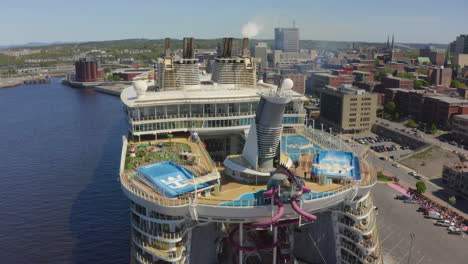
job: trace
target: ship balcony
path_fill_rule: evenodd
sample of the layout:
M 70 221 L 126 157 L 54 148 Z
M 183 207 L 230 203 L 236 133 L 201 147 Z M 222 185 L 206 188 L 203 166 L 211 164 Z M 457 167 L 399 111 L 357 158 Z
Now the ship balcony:
M 134 221 L 131 221 L 132 227 L 137 231 L 149 237 L 150 238 L 166 242 L 173 242 L 173 243 L 181 241 L 187 230 L 186 225 L 185 225 L 180 229 L 175 232 L 165 232 L 158 230 L 154 229 L 150 229 L 146 226 L 142 224 L 135 223 Z
M 369 196 L 365 203 L 360 205 L 355 209 L 348 207 L 350 206 L 345 206 L 344 211 L 344 213 L 352 217 L 353 219 L 360 220 L 368 216 L 373 210 L 373 204 L 371 196 Z
M 340 241 L 340 247 L 344 249 L 359 259 L 363 259 L 367 256 L 360 247 L 357 246 L 357 243 L 349 241 L 349 240 L 341 238 Z
M 339 218 L 339 223 L 353 230 L 361 235 L 367 235 L 372 233 L 375 228 L 376 219 L 375 212 L 374 212 L 370 214 L 368 218 L 357 221 L 349 219 L 342 217 Z
M 134 236 L 132 236 L 132 241 L 133 239 L 134 244 L 141 248 L 144 251 L 162 260 L 170 262 L 176 262 L 182 259 L 185 248 L 184 246 L 177 247 L 175 250 L 168 250 L 158 249 L 143 241 Z
M 158 120 L 165 121 L 169 120 L 174 121 L 180 120 L 197 119 L 201 119 L 201 120 L 205 119 L 222 118 L 220 119 L 232 118 L 247 117 L 251 117 L 255 116 L 255 112 L 250 112 L 226 113 L 216 113 L 194 114 L 188 114 L 172 115 L 154 116 L 150 116 L 135 118 L 129 118 L 130 123 L 135 124 L 141 124 L 149 122 L 160 121 Z

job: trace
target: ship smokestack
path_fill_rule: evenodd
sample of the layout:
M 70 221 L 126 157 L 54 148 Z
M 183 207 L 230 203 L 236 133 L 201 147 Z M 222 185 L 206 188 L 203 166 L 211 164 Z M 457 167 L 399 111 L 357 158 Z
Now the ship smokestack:
M 170 52 L 171 40 L 170 38 L 165 38 L 165 56 L 170 56 Z
M 243 38 L 242 52 L 241 55 L 242 57 L 246 57 L 247 56 L 247 52 L 249 43 L 249 39 L 247 38 Z
M 183 58 L 186 59 L 190 59 L 194 57 L 194 39 L 192 38 L 184 38 L 183 41 Z
M 228 58 L 232 56 L 232 38 L 223 38 L 223 43 L 222 41 L 223 46 L 222 57 L 227 58 Z

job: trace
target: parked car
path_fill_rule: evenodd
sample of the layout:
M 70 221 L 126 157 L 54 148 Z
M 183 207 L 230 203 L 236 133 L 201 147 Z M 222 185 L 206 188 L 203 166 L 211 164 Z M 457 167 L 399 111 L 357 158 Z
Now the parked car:
M 404 200 L 404 203 L 409 203 L 413 204 L 417 203 L 417 201 L 412 199 L 408 199 Z
M 453 226 L 449 226 L 448 229 L 449 234 L 453 234 L 460 235 L 462 234 L 462 230 L 460 228 Z
M 410 199 L 412 198 L 406 195 L 398 195 L 394 197 L 396 198 L 394 199 L 401 200 L 405 200 Z
M 446 220 L 440 220 L 434 223 L 434 225 L 438 226 L 442 226 L 447 227 L 454 226 L 454 223 L 450 221 Z
M 400 164 L 399 164 L 395 162 L 396 163 L 392 163 L 392 167 L 393 166 L 397 168 L 400 167 Z
M 379 157 L 379 159 L 385 161 L 387 159 L 384 157 Z
M 428 211 L 428 212 L 424 217 L 426 218 L 438 220 L 443 220 L 442 215 L 441 217 L 440 213 L 433 211 Z
M 417 176 L 417 173 L 416 172 L 410 171 L 408 174 L 411 176 Z
M 417 211 L 419 212 L 423 212 L 424 213 L 429 211 L 429 208 L 422 206 L 420 206 Z

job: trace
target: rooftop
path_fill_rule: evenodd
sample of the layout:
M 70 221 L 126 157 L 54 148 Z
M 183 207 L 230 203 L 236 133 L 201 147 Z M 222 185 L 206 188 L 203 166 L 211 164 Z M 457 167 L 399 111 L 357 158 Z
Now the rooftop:
M 233 102 L 238 101 L 244 102 L 247 101 L 258 101 L 259 93 L 264 93 L 277 89 L 276 85 L 261 83 L 257 84 L 255 88 L 239 88 L 233 85 L 218 84 L 213 82 L 209 83 L 202 82 L 201 84 L 192 86 L 183 90 L 160 91 L 156 92 L 149 91 L 142 97 L 138 98 L 135 90 L 132 86 L 122 91 L 121 97 L 122 101 L 129 107 L 162 104 L 164 105 L 178 103 L 186 103 L 207 102 L 212 101 L 218 103 L 225 101 Z M 304 99 L 302 95 L 294 91 L 290 90 L 288 91 L 281 91 L 289 94 L 292 97 Z

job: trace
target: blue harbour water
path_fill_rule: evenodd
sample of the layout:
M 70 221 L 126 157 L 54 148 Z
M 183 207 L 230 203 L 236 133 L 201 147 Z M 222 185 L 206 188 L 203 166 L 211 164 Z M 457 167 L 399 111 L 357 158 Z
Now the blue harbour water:
M 120 98 L 89 90 L 75 89 L 62 85 L 58 78 L 50 84 L 24 85 L 12 88 L 0 89 L 0 213 L 0 263 L 128 263 L 130 254 L 128 203 L 120 188 L 118 176 L 122 135 L 126 133 L 125 119 Z

